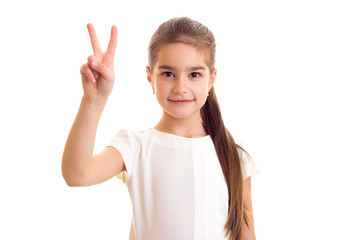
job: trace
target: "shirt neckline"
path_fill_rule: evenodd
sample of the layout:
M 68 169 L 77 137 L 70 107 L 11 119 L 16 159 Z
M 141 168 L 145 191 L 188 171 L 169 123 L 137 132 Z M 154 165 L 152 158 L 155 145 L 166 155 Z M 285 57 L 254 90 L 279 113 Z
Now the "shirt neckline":
M 155 128 L 151 128 L 149 129 L 156 133 L 161 134 L 161 135 L 170 137 L 175 138 L 191 141 L 197 141 L 205 139 L 207 139 L 211 138 L 210 135 L 208 135 L 201 137 L 195 137 L 193 138 L 180 136 L 175 134 L 169 133 L 164 132 L 156 129 Z

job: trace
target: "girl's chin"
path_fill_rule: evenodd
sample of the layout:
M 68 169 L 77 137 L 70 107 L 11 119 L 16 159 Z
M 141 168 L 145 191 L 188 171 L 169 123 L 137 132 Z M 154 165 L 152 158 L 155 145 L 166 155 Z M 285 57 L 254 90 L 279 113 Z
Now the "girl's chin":
M 200 111 L 193 112 L 187 111 L 168 111 L 164 110 L 164 115 L 173 119 L 184 120 L 188 119 L 189 120 L 195 118 L 199 118 L 199 121 L 201 121 L 201 118 Z

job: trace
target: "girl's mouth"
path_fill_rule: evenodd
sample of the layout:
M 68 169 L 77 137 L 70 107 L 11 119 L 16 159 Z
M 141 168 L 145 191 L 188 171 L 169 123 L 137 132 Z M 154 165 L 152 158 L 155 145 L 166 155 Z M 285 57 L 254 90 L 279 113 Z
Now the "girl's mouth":
M 194 100 L 189 100 L 183 99 L 175 100 L 167 99 L 170 101 L 175 104 L 182 105 L 192 102 Z

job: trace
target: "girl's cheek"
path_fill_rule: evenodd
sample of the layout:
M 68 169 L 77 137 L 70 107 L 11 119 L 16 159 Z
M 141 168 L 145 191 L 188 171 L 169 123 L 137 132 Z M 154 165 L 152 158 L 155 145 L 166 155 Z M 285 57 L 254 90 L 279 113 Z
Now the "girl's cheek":
M 155 88 L 156 92 L 158 95 L 162 95 L 167 91 L 168 85 L 165 83 L 160 81 L 160 83 L 159 81 Z

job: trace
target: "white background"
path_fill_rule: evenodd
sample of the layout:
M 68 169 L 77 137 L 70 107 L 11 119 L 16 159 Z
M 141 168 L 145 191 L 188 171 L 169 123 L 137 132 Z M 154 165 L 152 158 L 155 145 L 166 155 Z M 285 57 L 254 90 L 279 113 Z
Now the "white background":
M 79 69 L 92 52 L 86 26 L 89 21 L 94 24 L 103 48 L 107 47 L 111 25 L 115 25 L 120 29 L 115 63 L 116 83 L 99 125 L 95 151 L 101 151 L 120 128 L 145 129 L 153 126 L 161 116 L 161 111 L 146 80 L 147 46 L 152 34 L 161 23 L 173 17 L 188 16 L 203 23 L 213 31 L 217 40 L 217 60 L 218 76 L 215 86 L 226 124 L 234 136 L 241 141 L 261 170 L 252 180 L 253 203 L 257 239 L 360 239 L 359 153 L 360 137 L 359 91 L 360 73 L 360 9 L 356 1 L 327 1 L 313 0 L 291 1 L 208 1 L 92 1 L 2 1 L 0 5 L 0 114 L 1 161 L 0 166 L 1 195 L 0 200 L 0 239 L 128 239 L 131 217 L 131 202 L 125 185 L 115 178 L 101 184 L 84 188 L 71 188 L 66 185 L 61 174 L 62 151 L 81 99 L 82 91 Z

